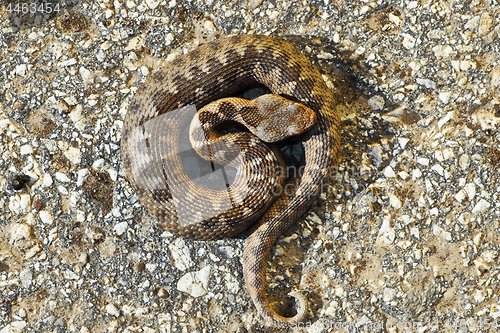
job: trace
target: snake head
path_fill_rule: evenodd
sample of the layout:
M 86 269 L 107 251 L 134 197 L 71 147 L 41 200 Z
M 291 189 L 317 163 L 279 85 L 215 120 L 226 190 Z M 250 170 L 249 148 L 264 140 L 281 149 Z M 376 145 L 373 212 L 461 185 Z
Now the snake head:
M 314 111 L 306 106 L 300 103 L 292 101 L 278 95 L 270 94 L 266 94 L 251 101 L 257 109 L 261 120 L 253 129 L 249 128 L 251 132 L 258 136 L 262 140 L 266 142 L 276 142 L 292 136 L 300 134 L 306 131 L 316 123 L 316 115 Z

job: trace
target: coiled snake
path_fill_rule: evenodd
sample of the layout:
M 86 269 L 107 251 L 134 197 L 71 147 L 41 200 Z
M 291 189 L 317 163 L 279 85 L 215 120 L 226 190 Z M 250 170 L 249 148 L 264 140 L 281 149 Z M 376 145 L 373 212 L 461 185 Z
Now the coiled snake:
M 246 240 L 242 261 L 245 281 L 252 299 L 258 311 L 268 323 L 277 326 L 288 326 L 302 320 L 305 313 L 304 305 L 295 317 L 281 317 L 270 307 L 265 294 L 265 273 L 269 256 L 276 239 L 302 216 L 319 194 L 337 160 L 340 142 L 338 117 L 335 112 L 332 94 L 319 73 L 304 55 L 282 40 L 260 35 L 239 35 L 204 44 L 193 51 L 172 61 L 164 68 L 151 75 L 132 100 L 124 122 L 122 138 L 122 157 L 126 176 L 145 207 L 175 235 L 201 240 L 219 239 L 232 236 L 248 228 L 249 224 L 257 221 L 257 227 Z M 274 202 L 269 193 L 279 190 L 281 184 L 262 172 L 272 173 L 283 165 L 281 160 L 268 158 L 273 149 L 269 148 L 262 153 L 252 153 L 256 144 L 247 132 L 236 144 L 228 144 L 237 151 L 225 160 L 240 159 L 243 167 L 237 171 L 233 184 L 226 189 L 210 189 L 194 183 L 186 173 L 181 157 L 183 129 L 194 113 L 188 114 L 212 102 L 257 84 L 264 85 L 275 94 L 291 98 L 314 110 L 317 122 L 299 137 L 304 149 L 304 166 L 300 181 L 293 194 L 280 196 Z M 251 172 L 257 173 L 252 183 L 245 180 Z M 260 165 L 262 161 L 271 163 L 271 167 L 264 168 Z M 304 296 L 295 295 L 301 304 Z M 195 104 L 196 109 L 188 107 Z M 268 208 L 263 216 L 262 210 Z

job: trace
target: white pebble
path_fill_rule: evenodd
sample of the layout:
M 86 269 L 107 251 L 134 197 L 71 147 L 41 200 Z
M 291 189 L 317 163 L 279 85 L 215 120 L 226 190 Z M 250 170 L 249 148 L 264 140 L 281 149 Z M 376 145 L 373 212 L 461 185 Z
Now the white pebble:
M 78 171 L 77 185 L 78 187 L 82 186 L 85 181 L 88 177 L 89 173 L 90 174 L 89 170 L 85 168 Z
M 444 104 L 448 104 L 449 101 L 451 96 L 451 92 L 440 92 L 438 96 L 438 97 L 441 101 Z
M 490 203 L 483 199 L 481 199 L 476 205 L 473 209 L 472 212 L 473 214 L 478 213 L 480 213 L 486 211 L 491 205 Z
M 84 67 L 80 67 L 79 72 L 82 77 L 83 80 L 85 81 L 89 79 L 91 77 L 92 73 L 92 72 L 88 70 Z
M 443 117 L 438 121 L 438 128 L 440 128 L 449 121 L 453 119 L 454 119 L 455 113 L 454 111 L 450 111 Z
M 27 322 L 25 321 L 14 321 L 4 327 L 2 329 L 0 332 L 1 333 L 21 333 L 26 326 L 27 326 Z
M 455 156 L 454 155 L 454 154 L 452 149 L 450 148 L 446 148 L 442 151 L 443 159 L 446 160 L 447 160 Z
M 53 219 L 51 214 L 48 211 L 42 210 L 39 212 L 39 216 L 41 220 L 44 224 L 51 224 L 53 223 Z
M 158 264 L 151 263 L 147 263 L 145 266 L 146 270 L 150 272 L 151 273 L 157 268 Z
M 417 84 L 418 84 L 425 87 L 429 89 L 435 89 L 436 87 L 436 86 L 435 82 L 429 79 L 423 79 L 417 78 L 419 79 L 416 79 Z
M 12 196 L 9 200 L 9 210 L 15 213 L 19 213 L 21 210 L 21 200 L 20 195 L 14 195 L 16 196 Z
M 381 96 L 377 96 L 379 95 L 371 97 L 368 101 L 368 103 L 373 110 L 380 110 L 384 108 L 385 102 L 384 98 Z
M 392 178 L 396 176 L 396 175 L 393 169 L 389 166 L 387 166 L 384 170 L 384 176 L 387 178 Z
M 27 288 L 31 285 L 33 277 L 32 273 L 29 267 L 26 267 L 25 269 L 21 271 L 19 276 L 21 285 L 23 288 Z
M 63 152 L 66 158 L 68 158 L 73 165 L 76 165 L 80 163 L 81 159 L 81 151 L 77 148 L 73 147 L 69 147 L 66 151 Z
M 421 177 L 422 176 L 422 172 L 418 169 L 414 169 L 413 171 L 412 169 L 412 179 L 417 179 Z
M 497 87 L 500 86 L 500 66 L 496 66 L 490 73 L 489 75 L 491 80 L 490 82 L 493 87 Z
M 119 310 L 118 310 L 114 304 L 110 303 L 106 306 L 106 311 L 107 313 L 116 317 L 118 317 L 120 314 Z
M 484 291 L 480 290 L 476 290 L 474 297 L 474 300 L 478 303 L 482 303 L 485 299 L 485 295 Z
M 398 138 L 398 140 L 399 144 L 402 149 L 405 149 L 406 145 L 409 141 L 409 139 L 407 138 Z
M 57 66 L 62 67 L 68 67 L 73 65 L 77 63 L 77 61 L 73 58 L 70 59 L 65 61 L 63 61 L 58 63 Z
M 424 166 L 428 166 L 429 164 L 429 159 L 427 158 L 417 158 L 417 163 L 418 163 Z
M 26 64 L 20 64 L 22 65 L 17 65 L 15 68 L 15 73 L 18 75 L 24 76 L 26 74 L 26 70 L 27 68 Z
M 465 191 L 466 190 L 461 189 L 463 190 L 461 190 L 455 194 L 455 199 L 459 202 L 461 203 L 465 198 L 467 194 Z
M 207 265 L 202 269 L 200 271 L 187 273 L 179 279 L 177 285 L 177 289 L 189 293 L 191 296 L 196 297 L 206 295 L 208 291 L 207 292 L 208 283 L 210 275 L 211 267 Z
M 122 222 L 120 223 L 119 223 L 114 226 L 114 230 L 116 234 L 120 236 L 124 234 L 126 231 L 128 227 L 128 223 L 126 222 Z
M 42 251 L 42 248 L 40 244 L 36 244 L 36 245 L 29 249 L 25 254 L 25 259 L 28 260 L 32 258 L 40 252 Z
M 93 168 L 97 170 L 98 170 L 104 166 L 104 159 L 99 159 L 95 161 L 94 161 L 92 165 Z
M 74 272 L 68 269 L 64 271 L 63 272 L 64 279 L 65 278 L 69 280 L 77 280 L 79 279 L 79 275 L 75 274 Z
M 473 242 L 476 246 L 480 246 L 482 242 L 483 237 L 483 233 L 479 232 L 481 233 L 479 233 L 475 236 L 473 238 Z
M 12 244 L 20 240 L 30 240 L 31 228 L 29 225 L 22 223 L 12 223 L 8 229 L 9 233 L 9 243 Z
M 85 264 L 89 262 L 89 257 L 87 253 L 83 252 L 84 253 L 81 253 L 78 259 L 80 263 Z
M 114 181 L 118 180 L 117 179 L 118 172 L 113 168 L 110 168 L 107 170 L 109 174 L 111 179 Z
M 27 144 L 20 147 L 20 154 L 23 155 L 31 154 L 33 151 L 31 146 Z
M 29 194 L 21 194 L 20 197 L 20 206 L 21 210 L 24 210 L 29 207 L 31 203 L 31 199 Z
M 404 47 L 408 49 L 412 49 L 414 47 L 416 39 L 412 36 L 406 33 L 402 33 L 401 36 L 403 37 L 403 41 L 402 43 Z
M 401 201 L 398 197 L 393 194 L 390 193 L 389 196 L 390 200 L 390 204 L 393 208 L 398 209 L 400 209 L 402 205 Z
M 469 183 L 465 185 L 464 189 L 466 193 L 469 198 L 469 200 L 473 200 L 474 196 L 475 198 L 476 190 L 476 185 L 473 183 Z
M 459 163 L 460 167 L 463 171 L 466 171 L 468 168 L 470 163 L 470 159 L 468 155 L 467 154 L 463 154 L 459 159 Z
M 56 172 L 55 176 L 57 180 L 61 181 L 62 182 L 69 182 L 70 180 L 65 174 L 60 172 Z
M 406 171 L 402 171 L 398 173 L 398 175 L 401 179 L 405 180 L 409 178 L 410 176 Z
M 436 164 L 430 169 L 436 171 L 439 175 L 443 176 L 444 174 L 444 169 L 440 164 Z
M 249 0 L 248 3 L 248 9 L 251 11 L 255 10 L 255 9 L 261 5 L 262 1 L 263 0 Z
M 395 232 L 394 228 L 390 226 L 391 215 L 386 215 L 388 216 L 385 216 L 381 227 L 380 228 L 376 242 L 376 243 L 381 244 L 389 245 L 392 244 L 395 238 Z
M 171 252 L 172 257 L 174 261 L 174 266 L 178 269 L 182 271 L 186 270 L 187 268 L 192 267 L 194 263 L 191 258 L 190 250 L 186 245 L 183 239 L 178 238 L 172 243 L 168 247 Z
M 131 51 L 133 50 L 138 51 L 142 49 L 145 45 L 145 43 L 144 39 L 140 36 L 136 36 L 130 40 L 128 44 L 125 48 L 126 51 Z
M 46 173 L 43 178 L 43 182 L 42 180 L 44 186 L 49 187 L 53 184 L 53 181 L 51 176 L 49 175 L 51 174 Z
M 456 54 L 456 53 L 451 46 L 447 45 L 437 45 L 432 48 L 432 50 L 437 58 L 446 58 Z
M 60 185 L 57 188 L 60 193 L 66 196 L 70 193 L 69 192 L 64 186 Z

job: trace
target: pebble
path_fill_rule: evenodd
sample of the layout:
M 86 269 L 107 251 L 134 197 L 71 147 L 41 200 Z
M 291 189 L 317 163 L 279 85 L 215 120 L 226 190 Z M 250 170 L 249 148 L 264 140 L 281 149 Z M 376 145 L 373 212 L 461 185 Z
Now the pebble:
M 447 45 L 437 45 L 432 48 L 432 50 L 437 58 L 448 58 L 455 55 L 456 53 L 451 46 Z
M 431 169 L 432 170 L 436 171 L 440 176 L 443 176 L 444 174 L 444 169 L 440 164 L 436 164 L 432 166 Z
M 207 289 L 210 275 L 211 267 L 207 265 L 202 269 L 198 271 L 194 272 L 190 272 L 183 275 L 178 281 L 177 285 L 177 289 L 187 293 L 194 297 L 198 297 L 206 295 L 208 293 Z
M 21 271 L 19 275 L 20 283 L 22 287 L 26 289 L 29 288 L 32 282 L 33 277 L 31 269 L 28 267 L 27 267 Z
M 489 74 L 490 78 L 490 84 L 494 87 L 499 87 L 500 85 L 500 66 L 495 66 L 491 71 Z
M 60 172 L 56 172 L 55 176 L 57 180 L 61 181 L 62 182 L 70 182 L 70 180 L 64 173 Z
M 416 39 L 412 36 L 406 33 L 402 33 L 401 35 L 403 38 L 402 46 L 403 45 L 406 49 L 413 49 L 415 45 Z
M 394 171 L 391 166 L 387 166 L 384 170 L 384 176 L 387 178 L 391 178 L 396 177 L 396 175 Z
M 21 333 L 28 324 L 26 321 L 14 321 L 4 327 L 0 330 L 0 333 Z
M 27 155 L 33 153 L 33 151 L 32 147 L 28 144 L 21 146 L 20 149 L 20 154 L 23 155 Z
M 390 245 L 394 242 L 395 236 L 395 231 L 394 229 L 390 224 L 391 217 L 392 216 L 388 215 L 384 217 L 383 222 L 379 230 L 378 236 L 376 242 L 379 244 L 384 245 Z
M 45 173 L 47 174 L 44 174 L 42 182 L 45 187 L 50 187 L 53 183 L 53 181 L 51 175 L 49 173 Z
M 6 230 L 8 231 L 9 238 L 9 242 L 10 244 L 14 244 L 19 241 L 22 240 L 30 240 L 31 238 L 31 227 L 28 225 L 24 223 L 12 223 L 10 224 L 9 224 Z
M 21 194 L 19 195 L 15 195 L 10 198 L 9 203 L 9 210 L 16 214 L 19 213 L 27 211 L 31 204 L 31 199 L 29 194 Z
M 483 199 L 480 199 L 478 203 L 475 206 L 472 211 L 473 214 L 480 213 L 481 213 L 487 210 L 491 205 L 489 202 Z
M 125 48 L 126 51 L 132 51 L 132 50 L 136 51 L 140 51 L 145 45 L 145 41 L 143 37 L 141 36 L 137 36 L 133 38 L 129 41 L 129 42 Z
M 26 70 L 27 68 L 26 64 L 22 64 L 20 65 L 16 65 L 15 70 L 15 74 L 17 75 L 24 76 L 26 74 Z
M 372 96 L 368 101 L 368 103 L 373 110 L 381 110 L 384 108 L 385 102 L 384 98 L 381 96 Z
M 107 313 L 116 317 L 118 317 L 120 316 L 120 312 L 114 304 L 110 303 L 105 307 Z
M 438 121 L 438 127 L 441 128 L 448 122 L 453 119 L 454 119 L 455 115 L 455 113 L 454 111 L 450 111 L 443 117 Z
M 429 159 L 427 158 L 420 157 L 416 160 L 420 165 L 427 166 L 429 165 Z
M 391 193 L 389 193 L 390 202 L 391 206 L 395 209 L 400 209 L 402 205 L 401 201 L 398 197 Z
M 176 238 L 173 243 L 169 244 L 168 248 L 169 248 L 172 257 L 174 261 L 174 266 L 179 270 L 183 271 L 193 266 L 195 264 L 191 258 L 191 254 L 189 249 L 186 245 L 184 240 L 181 238 Z
M 71 58 L 69 59 L 58 63 L 57 66 L 62 67 L 68 67 L 76 64 L 78 62 L 73 58 Z
M 107 170 L 110 176 L 111 180 L 116 181 L 117 179 L 118 173 L 114 168 L 110 168 Z
M 87 264 L 89 261 L 89 255 L 87 253 L 83 252 L 83 254 L 82 252 L 78 258 L 78 261 L 83 264 Z
M 60 114 L 65 114 L 69 112 L 69 107 L 67 102 L 63 100 L 59 100 L 57 103 L 57 108 Z
M 450 100 L 451 94 L 451 92 L 440 92 L 438 96 L 438 97 L 441 101 L 444 104 L 448 104 Z
M 90 171 L 89 170 L 85 168 L 86 169 L 81 169 L 78 171 L 77 184 L 76 182 L 77 187 L 81 187 L 85 181 L 88 177 L 90 173 Z
M 258 7 L 262 4 L 262 0 L 249 0 L 248 3 L 248 9 L 251 11 L 255 10 Z
M 480 18 L 478 32 L 479 35 L 484 35 L 488 33 L 493 25 L 493 18 L 490 12 L 484 12 L 481 16 Z
M 42 248 L 40 244 L 36 244 L 36 245 L 29 249 L 25 254 L 25 259 L 28 260 L 36 256 L 36 255 L 42 251 Z
M 146 270 L 147 270 L 151 273 L 153 273 L 158 266 L 158 264 L 154 263 L 147 263 L 145 266 Z
M 426 88 L 435 90 L 436 86 L 435 82 L 429 79 L 423 79 L 419 78 L 415 81 L 420 85 L 425 87 Z
M 47 225 L 53 224 L 53 220 L 52 216 L 49 212 L 45 210 L 41 210 L 40 212 L 39 210 L 39 216 L 41 220 L 44 224 L 49 224 Z
M 85 68 L 86 67 L 82 67 L 84 66 L 80 67 L 79 72 L 81 76 L 84 81 L 88 81 L 91 77 L 92 76 L 92 72 Z
M 80 278 L 79 275 L 78 275 L 72 271 L 68 269 L 66 271 L 65 269 L 62 273 L 64 277 L 65 278 L 69 280 L 78 280 Z
M 128 227 L 128 223 L 126 222 L 122 222 L 117 224 L 116 224 L 113 229 L 114 229 L 115 233 L 119 236 L 123 235 L 126 231 Z
M 74 165 L 78 165 L 81 161 L 81 154 L 80 149 L 79 149 L 75 147 L 67 147 L 63 152 L 64 156 Z

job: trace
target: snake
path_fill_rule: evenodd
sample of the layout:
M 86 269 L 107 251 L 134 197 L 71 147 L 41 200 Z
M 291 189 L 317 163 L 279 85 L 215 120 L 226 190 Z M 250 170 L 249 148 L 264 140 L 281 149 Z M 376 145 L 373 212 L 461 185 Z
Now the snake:
M 324 189 L 337 162 L 340 148 L 340 124 L 333 95 L 317 68 L 299 51 L 281 38 L 259 35 L 237 35 L 218 39 L 199 46 L 192 51 L 180 56 L 148 76 L 143 85 L 138 88 L 131 100 L 123 124 L 121 142 L 122 162 L 126 177 L 146 211 L 163 224 L 174 236 L 200 240 L 211 240 L 232 237 L 250 228 L 251 232 L 246 238 L 241 259 L 245 284 L 257 311 L 269 326 L 290 327 L 303 320 L 307 313 L 307 303 L 302 293 L 290 292 L 299 308 L 293 317 L 282 316 L 271 307 L 266 295 L 266 271 L 272 249 L 278 238 L 306 212 Z M 217 147 L 208 145 L 208 154 L 239 165 L 233 183 L 221 188 L 210 188 L 194 181 L 187 171 L 189 165 L 182 161 L 182 156 L 191 154 L 194 148 L 184 145 L 184 141 L 189 140 L 190 121 L 197 117 L 203 127 L 223 118 L 219 112 L 200 111 L 211 103 L 229 97 L 256 86 L 264 86 L 273 93 L 314 111 L 315 118 L 296 135 L 303 147 L 302 168 L 291 193 L 279 193 L 286 175 L 277 180 L 271 176 L 284 165 L 282 159 L 269 157 L 276 152 L 276 148 L 270 147 L 258 150 L 256 146 L 267 146 L 265 139 L 253 139 L 254 135 L 245 131 Z M 243 117 L 261 131 L 268 118 L 252 107 L 238 107 L 226 106 L 225 114 L 243 108 L 248 112 Z M 297 128 L 291 125 L 291 134 L 297 133 Z M 230 153 L 220 153 L 218 149 L 229 149 Z

